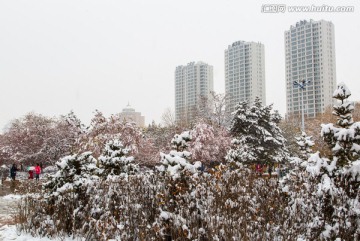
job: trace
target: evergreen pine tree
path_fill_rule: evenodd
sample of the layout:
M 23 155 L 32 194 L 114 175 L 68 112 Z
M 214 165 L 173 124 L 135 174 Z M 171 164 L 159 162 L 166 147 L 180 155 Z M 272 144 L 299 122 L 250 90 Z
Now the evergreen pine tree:
M 93 180 L 97 179 L 98 171 L 99 171 L 96 166 L 97 160 L 92 156 L 91 152 L 83 152 L 85 153 L 67 156 L 60 159 L 56 164 L 58 170 L 55 174 L 50 176 L 49 181 L 43 184 L 44 190 L 48 190 L 50 194 L 56 194 L 70 190 L 76 193 L 80 191 L 84 183 Z
M 172 146 L 173 150 L 171 150 L 169 154 L 160 153 L 161 159 L 161 166 L 157 167 L 157 168 L 161 173 L 172 176 L 173 180 L 180 178 L 187 170 L 191 173 L 195 173 L 197 168 L 201 166 L 201 162 L 196 162 L 194 165 L 190 163 L 191 159 L 191 153 L 186 150 L 190 144 L 191 136 L 190 131 L 186 131 L 181 134 L 176 134 L 171 141 Z
M 340 83 L 332 96 L 340 102 L 334 106 L 333 114 L 338 117 L 337 120 L 337 127 L 332 124 L 322 124 L 322 129 L 321 133 L 325 141 L 329 144 L 332 149 L 333 155 L 336 159 L 336 165 L 340 167 L 349 165 L 360 157 L 360 122 L 354 123 L 352 116 L 352 112 L 354 111 L 354 103 L 347 100 L 347 98 L 351 95 L 350 91 L 344 83 Z
M 109 175 L 120 175 L 121 173 L 132 174 L 136 173 L 138 170 L 138 165 L 133 163 L 134 159 L 132 156 L 128 156 L 130 149 L 124 147 L 120 140 L 117 139 L 106 142 L 105 149 L 103 155 L 99 157 L 100 165 L 103 169 L 101 175 L 105 177 Z
M 294 204 L 299 207 L 292 210 L 299 209 L 298 213 L 305 214 L 304 218 L 300 217 L 301 223 L 293 226 L 301 226 L 304 222 L 307 223 L 304 227 L 309 230 L 306 235 L 308 239 L 312 240 L 318 238 L 326 240 L 347 239 L 358 240 L 359 234 L 359 212 L 355 211 L 359 209 L 359 190 L 360 164 L 359 159 L 360 123 L 354 123 L 351 114 L 354 109 L 353 103 L 346 100 L 351 94 L 348 88 L 341 82 L 332 96 L 341 102 L 334 106 L 333 114 L 338 117 L 337 126 L 330 124 L 322 124 L 321 134 L 332 149 L 333 155 L 332 160 L 321 157 L 319 152 L 310 155 L 308 159 L 300 164 L 297 174 L 284 181 L 292 187 L 284 189 L 289 192 L 291 199 L 290 203 Z M 306 186 L 307 191 L 303 193 L 299 193 L 297 188 Z M 289 216 L 296 215 L 291 209 Z M 314 208 L 309 209 L 309 204 Z
M 314 146 L 314 142 L 311 140 L 312 138 L 311 136 L 307 136 L 305 132 L 302 132 L 300 137 L 295 137 L 296 140 L 300 150 L 301 155 L 300 156 L 303 160 L 307 160 L 312 152 L 311 148 Z
M 288 158 L 288 152 L 285 146 L 285 139 L 282 135 L 281 131 L 277 124 L 281 120 L 280 115 L 276 112 L 271 114 L 272 105 L 267 106 L 263 106 L 259 98 L 257 97 L 252 107 L 249 107 L 247 103 L 245 102 L 240 103 L 233 114 L 234 116 L 231 125 L 230 131 L 234 138 L 232 141 L 232 147 L 225 158 L 230 162 L 234 163 L 253 164 L 257 163 L 264 164 L 270 164 L 282 162 Z
M 201 162 L 190 163 L 191 157 L 191 153 L 185 149 L 189 147 L 192 137 L 189 130 L 179 134 L 175 135 L 171 142 L 173 150 L 171 150 L 169 154 L 160 153 L 161 157 L 161 165 L 156 168 L 161 173 L 164 178 L 164 185 L 167 189 L 158 195 L 164 198 L 163 199 L 159 208 L 160 214 L 153 225 L 159 225 L 160 233 L 159 231 L 160 236 L 166 240 L 171 240 L 172 233 L 180 233 L 183 241 L 190 237 L 187 226 L 185 225 L 186 221 L 186 217 L 184 217 L 181 211 L 184 199 L 187 198 L 195 199 L 195 196 L 190 195 L 196 187 L 195 182 L 193 177 L 197 176 L 198 170 L 201 166 Z

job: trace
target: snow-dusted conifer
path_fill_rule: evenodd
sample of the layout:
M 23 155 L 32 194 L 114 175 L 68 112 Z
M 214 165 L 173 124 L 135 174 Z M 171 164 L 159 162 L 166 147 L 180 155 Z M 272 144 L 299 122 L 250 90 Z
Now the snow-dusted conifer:
M 259 98 L 257 97 L 252 107 L 249 107 L 247 103 L 245 102 L 240 103 L 233 114 L 234 115 L 231 126 L 230 132 L 235 137 L 232 141 L 232 147 L 227 154 L 226 159 L 230 162 L 249 164 L 259 163 L 263 164 L 268 163 L 266 164 L 281 162 L 287 159 L 288 155 L 288 152 L 285 146 L 285 139 L 282 135 L 280 128 L 276 125 L 280 121 L 280 117 L 278 113 L 271 114 L 272 105 L 267 106 L 263 106 Z
M 194 197 L 190 195 L 195 187 L 194 180 L 197 176 L 198 170 L 201 166 L 201 162 L 190 163 L 191 157 L 191 153 L 186 150 L 189 146 L 189 143 L 192 137 L 190 131 L 185 131 L 179 135 L 175 135 L 171 142 L 173 149 L 169 154 L 160 153 L 161 157 L 161 165 L 157 167 L 157 169 L 163 177 L 166 189 L 157 195 L 163 197 L 159 209 L 160 213 L 154 224 L 154 228 L 159 229 L 159 237 L 167 239 L 172 237 L 172 233 L 180 233 L 183 238 L 190 238 L 191 236 L 186 225 L 186 218 L 181 211 L 181 206 L 185 200 L 194 199 Z
M 296 215 L 295 210 L 300 209 L 298 220 L 302 221 L 292 226 L 297 227 L 302 227 L 307 231 L 303 238 L 311 240 L 316 239 L 332 240 L 341 239 L 349 239 L 354 240 L 359 238 L 359 193 L 359 181 L 360 170 L 358 161 L 353 161 L 359 157 L 359 149 L 357 150 L 359 139 L 359 123 L 353 123 L 351 114 L 354 108 L 353 103 L 345 101 L 351 94 L 348 88 L 342 82 L 332 96 L 342 102 L 334 106 L 334 115 L 338 116 L 337 127 L 332 124 L 322 124 L 321 134 L 328 143 L 332 149 L 333 155 L 332 160 L 327 159 L 320 156 L 319 151 L 313 154 L 305 161 L 303 161 L 297 175 L 293 175 L 291 179 L 287 180 L 290 186 L 285 188 L 291 197 L 289 202 L 294 206 L 289 211 L 289 216 Z M 299 187 L 304 187 L 308 190 L 302 193 L 297 191 Z
M 161 159 L 161 166 L 157 167 L 160 172 L 172 176 L 173 179 L 177 179 L 183 174 L 182 172 L 188 171 L 194 174 L 201 165 L 200 161 L 193 164 L 190 163 L 191 157 L 191 153 L 187 149 L 190 143 L 189 143 L 191 139 L 191 135 L 190 131 L 186 131 L 180 134 L 176 134 L 171 141 L 172 146 L 174 150 L 171 150 L 169 154 L 160 153 Z
M 336 158 L 337 166 L 348 166 L 354 161 L 359 159 L 360 155 L 360 122 L 354 123 L 352 116 L 352 112 L 354 111 L 354 103 L 347 100 L 347 98 L 351 95 L 350 91 L 344 83 L 340 83 L 332 96 L 340 102 L 334 106 L 333 114 L 338 117 L 337 124 L 339 127 L 334 126 L 333 124 L 321 124 L 322 128 L 321 133 L 326 142 L 330 145 L 332 149 L 333 155 Z
M 99 171 L 96 166 L 97 160 L 92 156 L 91 152 L 83 152 L 85 153 L 67 156 L 61 159 L 56 164 L 58 171 L 54 175 L 50 176 L 50 181 L 44 183 L 43 187 L 51 193 L 56 195 L 59 193 L 65 192 L 71 190 L 76 190 L 80 189 L 85 182 L 90 182 L 97 179 L 98 171 Z
M 313 143 L 312 138 L 311 136 L 307 136 L 305 132 L 302 132 L 300 137 L 295 137 L 297 143 L 299 147 L 301 155 L 300 158 L 304 159 L 302 160 L 307 160 L 312 152 L 311 148 L 314 146 L 314 141 Z
M 99 158 L 101 168 L 103 169 L 101 175 L 106 177 L 109 175 L 120 175 L 121 173 L 132 174 L 136 173 L 138 170 L 138 165 L 133 163 L 134 159 L 132 156 L 129 156 L 130 149 L 123 146 L 120 140 L 115 139 L 107 142 L 105 146 L 104 154 L 101 156 Z
M 189 145 L 189 143 L 192 138 L 190 131 L 184 131 L 184 132 L 180 134 L 176 134 L 171 141 L 171 144 L 174 150 L 175 149 L 177 151 L 184 151 Z

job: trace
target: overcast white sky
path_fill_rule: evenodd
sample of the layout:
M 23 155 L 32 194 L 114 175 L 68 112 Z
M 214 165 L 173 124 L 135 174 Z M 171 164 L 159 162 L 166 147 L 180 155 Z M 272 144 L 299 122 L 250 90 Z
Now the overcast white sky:
M 48 116 L 57 116 L 73 110 L 84 123 L 88 124 L 96 108 L 107 116 L 121 111 L 128 102 L 145 116 L 147 124 L 153 120 L 160 122 L 162 114 L 167 107 L 174 109 L 174 70 L 177 65 L 184 65 L 192 61 L 204 61 L 214 66 L 214 79 L 215 91 L 224 93 L 224 50 L 232 43 L 239 40 L 262 42 L 265 46 L 267 104 L 274 103 L 274 108 L 285 114 L 285 92 L 284 31 L 300 20 L 321 19 L 332 21 L 335 26 L 337 80 L 345 82 L 353 93 L 352 100 L 360 100 L 360 1 L 305 1 L 266 1 L 220 0 L 216 1 L 204 0 L 184 0 L 178 1 L 162 0 L 96 1 L 92 0 L 28 1 L 0 0 L 0 129 L 12 120 L 32 111 Z M 354 13 L 261 13 L 261 6 L 268 3 L 287 3 L 293 5 L 308 5 L 355 6 Z

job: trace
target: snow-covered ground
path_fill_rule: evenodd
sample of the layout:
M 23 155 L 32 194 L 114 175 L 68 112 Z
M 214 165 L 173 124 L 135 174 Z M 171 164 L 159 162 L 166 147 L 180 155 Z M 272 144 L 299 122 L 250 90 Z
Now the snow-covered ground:
M 22 171 L 18 171 L 16 175 L 16 180 L 23 180 L 28 179 L 28 172 Z M 11 180 L 10 176 L 8 175 L 7 175 L 5 180 Z M 40 176 L 41 178 L 41 175 Z
M 49 241 L 53 240 L 72 241 L 82 241 L 86 239 L 82 238 L 79 238 L 75 239 L 70 237 L 61 237 L 54 239 L 50 239 L 46 237 L 34 237 L 29 234 L 21 233 L 18 236 L 17 232 L 18 233 L 15 225 L 7 225 L 0 228 L 0 241 Z

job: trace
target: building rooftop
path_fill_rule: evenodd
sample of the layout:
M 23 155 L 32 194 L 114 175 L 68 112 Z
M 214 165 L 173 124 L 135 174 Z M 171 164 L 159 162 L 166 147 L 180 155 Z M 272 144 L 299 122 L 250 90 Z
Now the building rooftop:
M 135 112 L 135 109 L 131 107 L 129 103 L 128 104 L 122 111 L 125 112 Z

